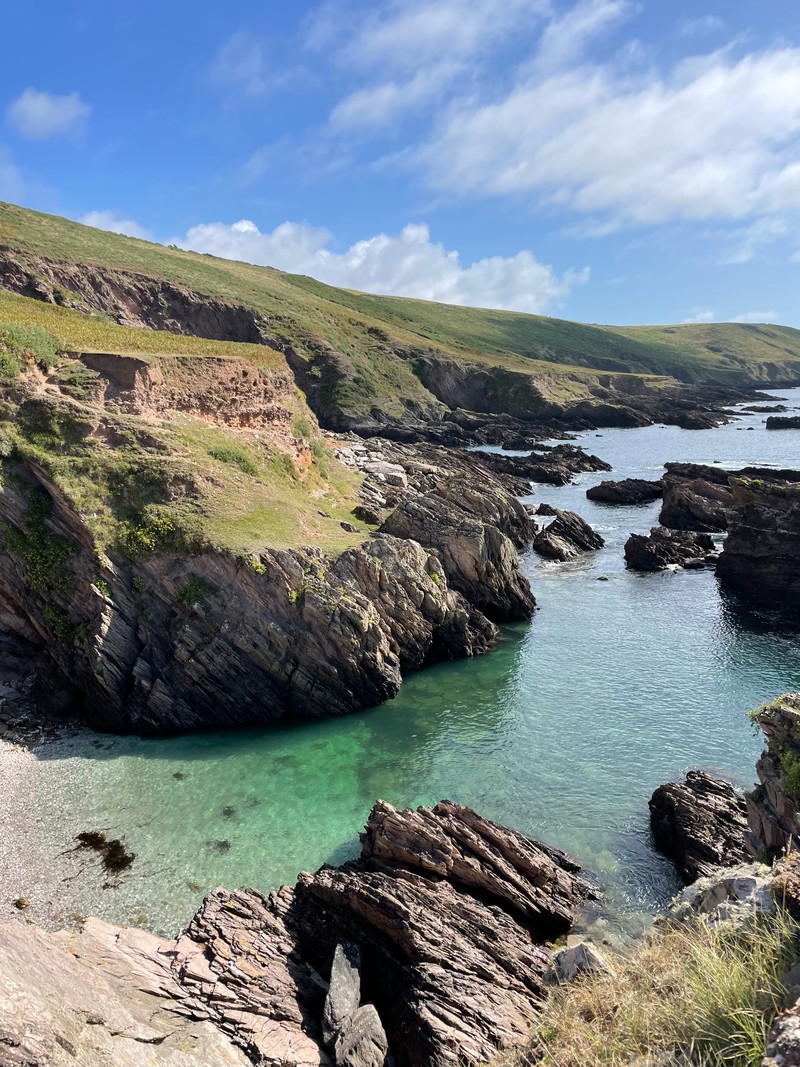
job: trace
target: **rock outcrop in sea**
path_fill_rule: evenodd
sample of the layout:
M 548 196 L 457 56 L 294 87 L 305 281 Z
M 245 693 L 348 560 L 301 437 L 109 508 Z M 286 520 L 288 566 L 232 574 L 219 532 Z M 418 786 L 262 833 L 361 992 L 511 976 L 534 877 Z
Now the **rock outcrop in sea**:
M 687 568 L 713 566 L 717 559 L 715 544 L 708 534 L 668 530 L 665 526 L 652 527 L 648 535 L 632 534 L 627 541 L 624 548 L 626 566 L 630 569 L 640 571 L 655 571 L 664 570 L 671 566 L 678 566 Z
M 581 553 L 598 550 L 604 546 L 604 539 L 582 517 L 571 511 L 556 509 L 552 509 L 555 513 L 555 518 L 534 537 L 533 546 L 538 553 L 548 559 L 560 562 L 576 559 Z
M 586 490 L 586 497 L 595 502 L 612 505 L 627 506 L 649 503 L 663 496 L 663 484 L 661 480 L 655 481 L 633 478 L 628 478 L 619 481 L 607 480 Z
M 729 530 L 717 568 L 717 574 L 722 587 L 731 592 L 749 607 L 768 609 L 788 619 L 800 621 L 800 471 L 745 471 L 730 480 L 733 500 L 728 520 Z

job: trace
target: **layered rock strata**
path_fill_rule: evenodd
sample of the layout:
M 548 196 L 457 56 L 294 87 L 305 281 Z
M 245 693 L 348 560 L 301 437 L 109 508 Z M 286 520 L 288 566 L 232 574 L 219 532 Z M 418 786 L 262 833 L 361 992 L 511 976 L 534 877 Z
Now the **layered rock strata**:
M 691 568 L 695 566 L 713 566 L 717 559 L 714 542 L 709 535 L 669 530 L 662 526 L 652 528 L 648 535 L 632 534 L 626 543 L 624 549 L 626 567 L 639 571 L 655 571 L 664 570 L 671 566 Z
M 0 554 L 0 626 L 37 646 L 81 697 L 85 717 L 98 728 L 150 732 L 272 721 L 286 715 L 310 717 L 342 713 L 383 702 L 396 694 L 404 674 L 435 661 L 487 651 L 497 633 L 493 622 L 529 617 L 535 600 L 519 569 L 517 549 L 533 539 L 536 527 L 517 498 L 498 483 L 485 485 L 482 476 L 432 479 L 429 491 L 407 493 L 376 536 L 332 560 L 313 548 L 263 552 L 253 561 L 209 551 L 149 555 L 132 561 L 112 552 L 97 559 L 88 529 L 38 468 L 27 465 L 6 482 L 0 501 L 5 551 Z
M 748 826 L 744 796 L 728 783 L 714 778 L 699 769 L 688 772 L 684 783 L 672 783 L 660 786 L 654 792 L 649 802 L 651 829 L 656 847 L 674 862 L 685 884 L 711 874 L 718 868 L 749 862 L 753 855 L 748 843 Z
M 552 959 L 545 942 L 568 931 L 581 904 L 595 895 L 568 857 L 448 801 L 412 812 L 378 802 L 368 820 L 359 860 L 300 876 L 297 885 L 265 897 L 251 890 L 214 890 L 183 934 L 171 942 L 89 921 L 82 935 L 46 934 L 13 922 L 0 928 L 0 1044 L 13 1050 L 10 1065 L 62 1066 L 78 1057 L 89 1067 L 107 1063 L 106 1038 L 125 1036 L 134 1067 L 145 1066 L 155 1044 L 165 1064 L 207 1067 L 247 1062 L 299 1067 L 357 1063 L 377 1067 L 388 1047 L 398 1067 L 438 1066 L 482 1063 L 502 1048 L 524 1043 Z M 40 995 L 21 1018 L 15 1005 L 29 983 L 38 983 Z M 187 1058 L 170 1058 L 179 1041 Z
M 766 736 L 767 746 L 755 766 L 760 784 L 747 796 L 747 814 L 753 840 L 773 855 L 796 851 L 800 846 L 800 693 L 788 693 L 757 710 L 754 717 Z
M 548 559 L 561 562 L 577 558 L 581 553 L 598 550 L 604 546 L 604 539 L 587 522 L 574 512 L 554 508 L 555 518 L 533 539 L 533 547 L 541 555 Z
M 743 600 L 748 606 L 775 611 L 787 619 L 800 620 L 800 471 L 781 471 L 739 476 L 731 482 L 733 502 L 728 521 L 729 531 L 716 572 L 722 586 Z

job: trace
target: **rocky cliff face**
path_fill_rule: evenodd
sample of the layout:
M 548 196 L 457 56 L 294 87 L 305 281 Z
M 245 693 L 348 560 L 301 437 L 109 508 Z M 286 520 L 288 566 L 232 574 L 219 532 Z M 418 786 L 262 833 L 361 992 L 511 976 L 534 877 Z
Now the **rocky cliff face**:
M 755 766 L 760 784 L 747 796 L 747 816 L 753 840 L 774 856 L 790 851 L 796 852 L 800 843 L 800 693 L 785 695 L 759 709 L 754 716 L 767 738 L 767 747 Z
M 125 1060 L 136 1067 L 152 1064 L 153 1051 L 167 1067 L 216 1067 L 252 1063 L 302 1067 L 342 1064 L 381 1067 L 387 1045 L 398 1067 L 447 1067 L 484 1062 L 499 1049 L 524 1043 L 551 959 L 547 941 L 569 929 L 581 904 L 595 895 L 566 856 L 445 800 L 432 809 L 398 810 L 380 801 L 369 816 L 359 861 L 301 876 L 294 890 L 286 887 L 266 898 L 251 890 L 214 890 L 182 935 L 170 942 L 89 920 L 81 934 L 47 934 L 14 921 L 0 928 L 0 1043 L 10 1067 L 63 1067 L 78 1060 L 87 1067 Z
M 731 481 L 733 504 L 728 520 L 729 532 L 717 568 L 717 574 L 722 586 L 741 598 L 750 606 L 773 610 L 790 619 L 800 619 L 800 473 L 790 471 L 766 472 L 745 473 Z
M 530 615 L 535 601 L 520 573 L 514 542 L 501 531 L 507 525 L 519 543 L 527 516 L 516 501 L 488 491 L 483 497 L 487 521 L 469 518 L 466 498 L 460 519 L 444 498 L 431 494 L 400 506 L 387 525 L 410 536 L 382 534 L 332 560 L 315 548 L 262 552 L 256 560 L 238 561 L 225 553 L 155 554 L 135 561 L 110 552 L 99 561 L 86 526 L 39 470 L 19 468 L 0 496 L 7 551 L 0 555 L 1 625 L 40 646 L 82 698 L 83 711 L 94 726 L 117 730 L 159 731 L 271 721 L 286 715 L 309 717 L 342 713 L 382 702 L 396 694 L 403 674 L 437 660 L 484 652 L 497 632 L 487 613 L 498 621 Z M 441 555 L 410 537 L 413 533 L 442 548 Z

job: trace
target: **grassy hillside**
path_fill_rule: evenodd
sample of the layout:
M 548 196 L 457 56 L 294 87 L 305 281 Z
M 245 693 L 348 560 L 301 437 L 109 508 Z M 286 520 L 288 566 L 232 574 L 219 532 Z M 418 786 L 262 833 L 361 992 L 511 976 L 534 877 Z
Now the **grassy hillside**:
M 590 390 L 602 371 L 673 376 L 679 380 L 727 383 L 789 379 L 800 380 L 800 330 L 742 324 L 703 324 L 668 327 L 622 327 L 596 326 L 525 314 L 436 304 L 418 300 L 367 295 L 334 288 L 305 277 L 154 244 L 89 228 L 63 219 L 0 203 L 0 246 L 61 261 L 94 264 L 138 272 L 184 285 L 204 294 L 247 305 L 262 315 L 267 332 L 306 351 L 323 341 L 343 358 L 345 370 L 335 385 L 337 403 L 366 411 L 377 405 L 401 416 L 404 403 L 431 399 L 415 373 L 414 360 L 421 353 L 463 364 L 496 366 L 518 373 L 547 377 L 554 392 L 562 375 L 572 383 L 566 390 L 567 399 L 578 381 Z

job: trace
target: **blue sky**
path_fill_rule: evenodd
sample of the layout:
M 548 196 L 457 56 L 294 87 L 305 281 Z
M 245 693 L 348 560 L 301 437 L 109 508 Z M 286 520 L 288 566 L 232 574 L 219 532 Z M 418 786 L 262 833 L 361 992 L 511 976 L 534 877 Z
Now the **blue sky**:
M 736 318 L 800 323 L 800 3 L 674 0 L 325 0 L 321 3 L 103 2 L 7 5 L 3 15 L 5 45 L 0 80 L 0 199 L 166 242 L 306 273 L 338 285 L 471 304 L 514 308 L 597 322 L 663 322 Z

